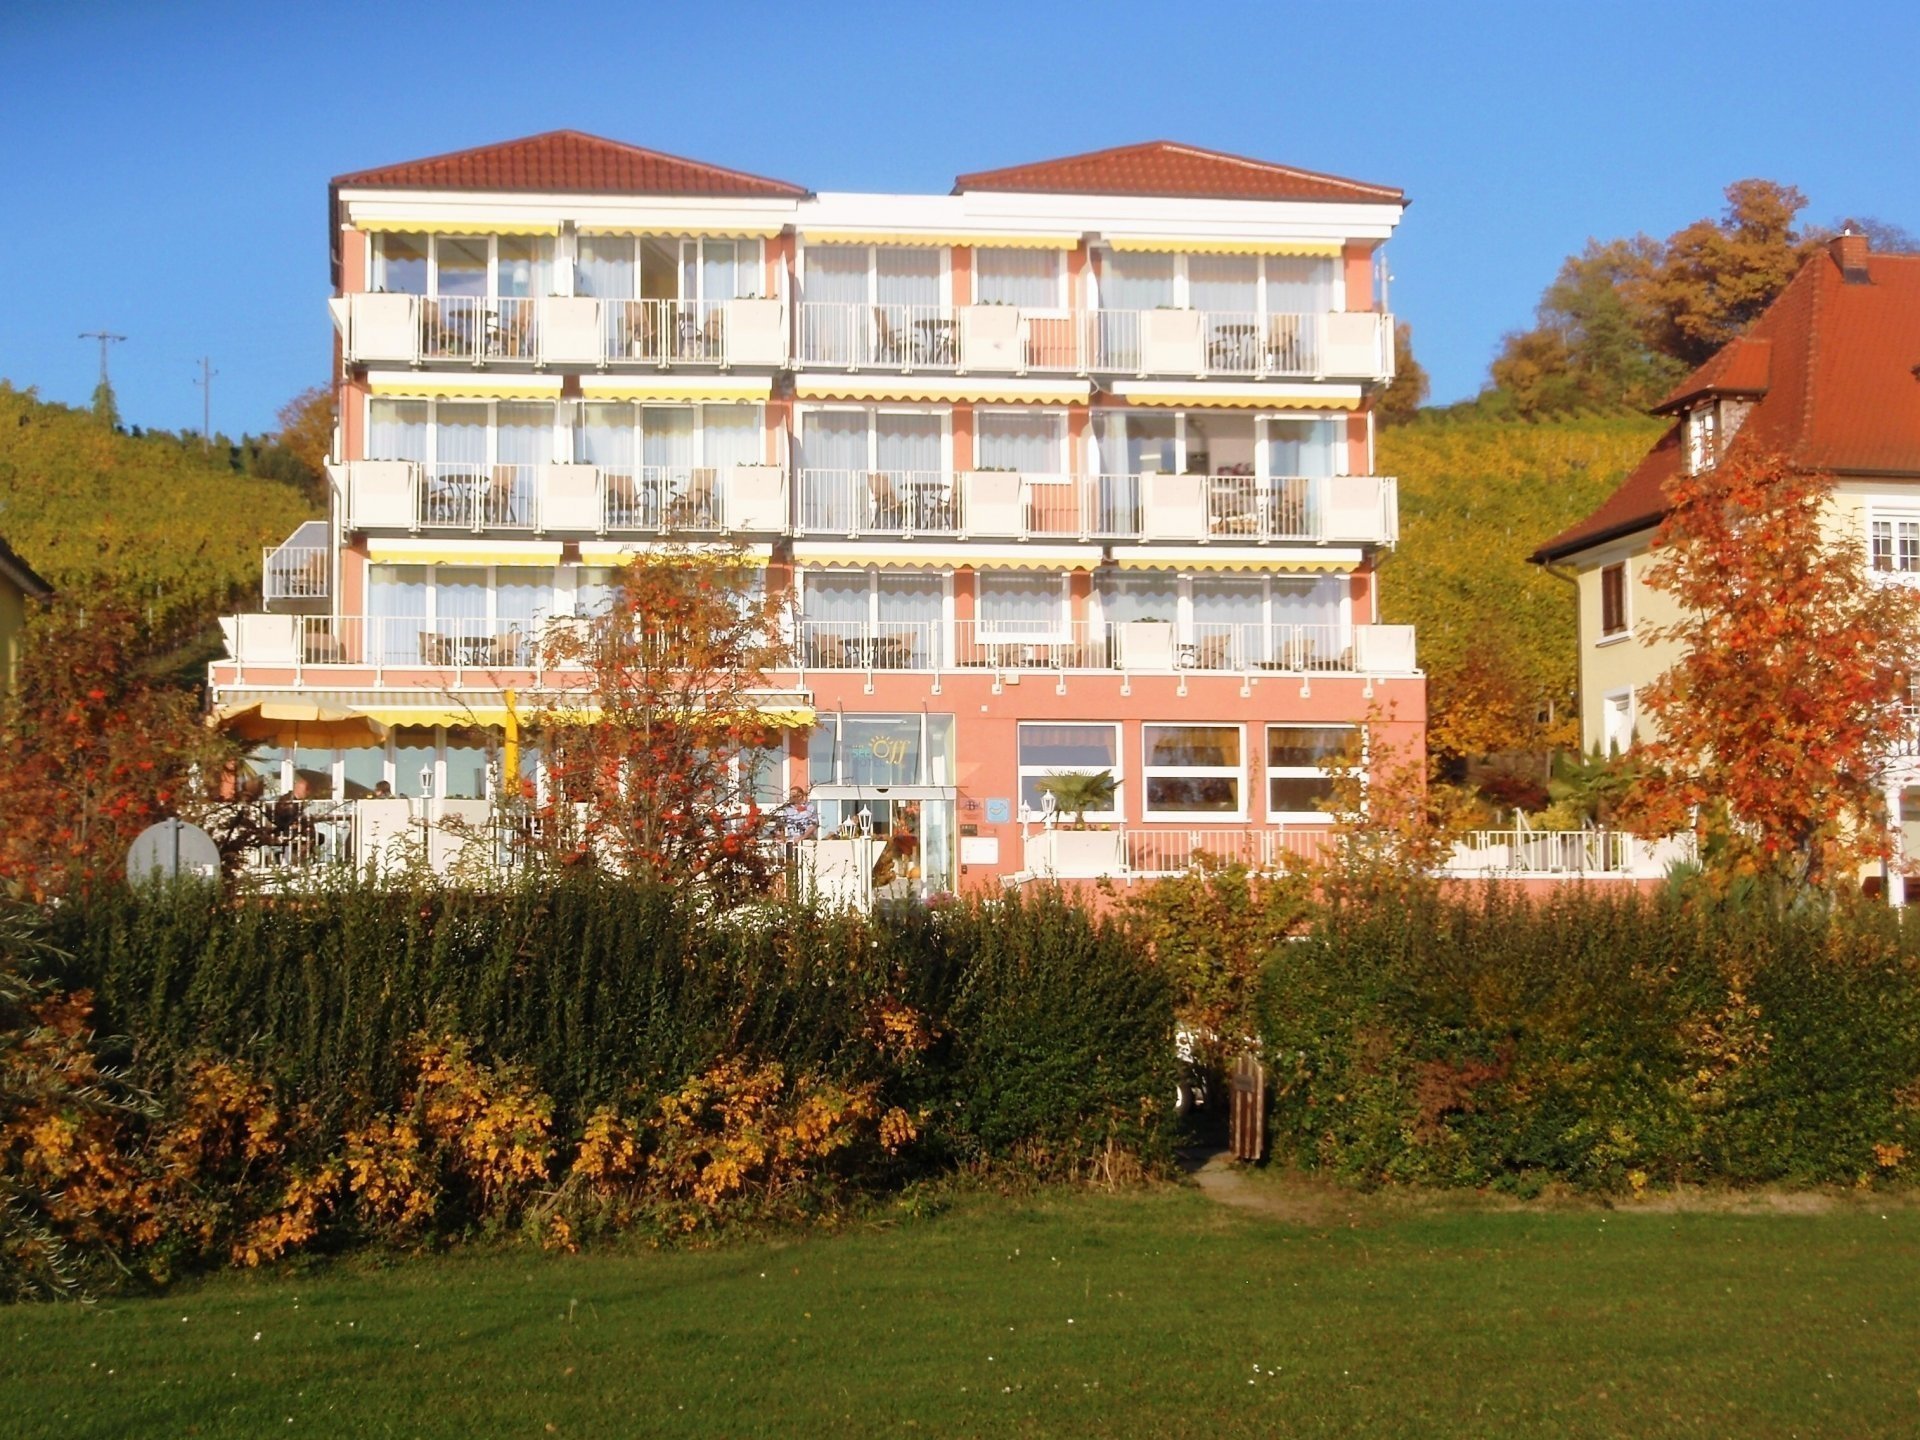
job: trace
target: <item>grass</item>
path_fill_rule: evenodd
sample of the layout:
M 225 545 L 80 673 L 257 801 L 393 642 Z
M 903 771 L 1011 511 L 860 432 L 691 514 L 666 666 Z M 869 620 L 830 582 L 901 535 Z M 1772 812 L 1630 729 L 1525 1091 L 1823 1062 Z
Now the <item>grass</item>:
M 680 1253 L 471 1254 L 291 1275 L 224 1275 L 160 1298 L 0 1311 L 0 1430 L 11 1436 L 238 1435 L 937 1435 L 1864 1436 L 1920 1433 L 1920 1208 L 1845 1201 L 1818 1215 L 1434 1206 L 1324 1193 L 1300 1210 L 1307 1224 L 1221 1206 L 1186 1188 L 1117 1194 L 1052 1193 L 1024 1201 L 968 1199 L 943 1216 L 844 1234 Z

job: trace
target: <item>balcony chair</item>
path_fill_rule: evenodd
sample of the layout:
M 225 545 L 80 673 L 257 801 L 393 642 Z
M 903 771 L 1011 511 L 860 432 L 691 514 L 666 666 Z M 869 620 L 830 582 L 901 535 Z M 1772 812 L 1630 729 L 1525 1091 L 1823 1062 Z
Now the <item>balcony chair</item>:
M 666 522 L 667 528 L 702 529 L 717 529 L 718 508 L 715 495 L 717 470 L 703 467 L 692 469 L 687 490 L 667 505 Z
M 486 494 L 484 512 L 481 518 L 482 525 L 487 527 L 520 525 L 527 518 L 520 513 L 518 490 L 518 467 L 511 465 L 495 465 L 493 469 Z
M 609 528 L 620 529 L 635 528 L 641 524 L 637 483 L 633 475 L 609 473 L 605 477 L 605 523 Z
M 893 327 L 884 307 L 875 306 L 873 310 L 873 363 L 905 366 L 909 352 L 907 340 Z
M 451 667 L 457 663 L 457 639 L 453 636 L 424 630 L 419 633 L 419 651 L 422 664 L 437 667 Z
M 875 529 L 902 529 L 905 513 L 890 476 L 882 472 L 870 472 L 867 477 L 870 500 L 869 527 Z

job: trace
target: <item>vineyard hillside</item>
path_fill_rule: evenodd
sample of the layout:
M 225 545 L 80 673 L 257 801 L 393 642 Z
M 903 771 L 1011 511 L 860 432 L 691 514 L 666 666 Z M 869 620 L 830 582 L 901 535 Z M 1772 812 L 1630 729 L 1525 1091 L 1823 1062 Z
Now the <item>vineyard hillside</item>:
M 47 403 L 0 380 L 0 535 L 61 592 L 123 597 L 165 630 L 175 632 L 203 625 L 219 612 L 258 595 L 262 544 L 276 544 L 315 511 L 294 485 L 236 471 L 223 444 L 207 456 L 197 442 L 170 435 L 126 435 L 104 429 L 88 411 Z
M 1383 620 L 1417 625 L 1420 661 L 1430 677 L 1431 748 L 1445 755 L 1466 755 L 1577 744 L 1575 621 L 1570 586 L 1525 560 L 1538 545 L 1585 515 L 1607 496 L 1657 438 L 1666 422 L 1649 417 L 1609 415 L 1535 422 L 1431 416 L 1380 431 L 1377 449 L 1380 472 L 1399 477 L 1401 543 L 1382 569 Z

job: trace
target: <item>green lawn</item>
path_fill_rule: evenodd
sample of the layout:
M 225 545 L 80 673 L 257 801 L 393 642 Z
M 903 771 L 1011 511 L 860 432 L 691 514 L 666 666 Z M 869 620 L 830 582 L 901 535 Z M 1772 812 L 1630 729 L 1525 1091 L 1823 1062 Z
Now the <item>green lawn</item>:
M 0 1434 L 23 1437 L 313 1434 L 371 1436 L 882 1434 L 1001 1435 L 1518 1435 L 1905 1436 L 1920 1433 L 1920 1209 L 1849 1201 L 1817 1216 L 1492 1208 L 1322 1196 L 1308 1223 L 1227 1209 L 1185 1188 L 1116 1195 L 1056 1192 L 1030 1201 L 965 1200 L 943 1217 L 783 1243 L 754 1242 L 703 1253 L 494 1254 L 410 1261 L 385 1270 L 342 1266 L 299 1277 L 230 1274 L 164 1298 L 0 1311 Z

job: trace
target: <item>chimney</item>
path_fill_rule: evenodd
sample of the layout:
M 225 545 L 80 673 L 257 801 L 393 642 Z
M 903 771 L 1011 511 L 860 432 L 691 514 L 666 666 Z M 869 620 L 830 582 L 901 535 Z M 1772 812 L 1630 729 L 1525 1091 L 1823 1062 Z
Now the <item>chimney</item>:
M 1844 284 L 1869 284 L 1868 261 L 1870 241 L 1850 219 L 1844 225 L 1840 233 L 1829 241 L 1829 252 L 1842 273 Z

